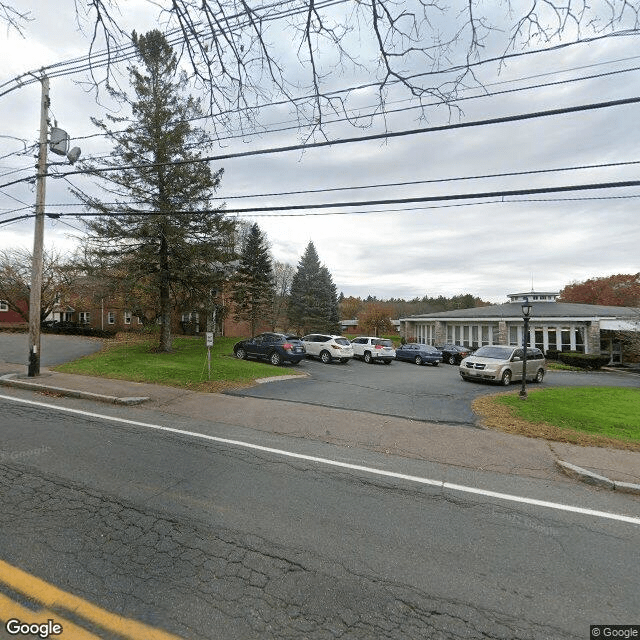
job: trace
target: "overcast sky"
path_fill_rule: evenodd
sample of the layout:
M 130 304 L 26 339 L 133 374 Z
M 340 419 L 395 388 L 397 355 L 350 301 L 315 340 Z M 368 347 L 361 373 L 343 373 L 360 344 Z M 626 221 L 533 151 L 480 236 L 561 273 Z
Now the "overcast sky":
M 518 197 L 310 210 L 292 216 L 265 215 L 247 219 L 257 221 L 269 239 L 275 259 L 296 265 L 309 241 L 313 240 L 322 262 L 329 268 L 338 290 L 346 295 L 406 298 L 470 293 L 490 302 L 505 302 L 506 294 L 530 290 L 557 291 L 570 282 L 619 273 L 639 273 L 638 187 Z M 640 161 L 639 104 L 569 114 L 306 150 L 225 160 L 211 165 L 226 169 L 218 195 L 232 208 L 408 198 L 637 180 L 639 164 L 567 171 L 458 180 L 466 177 Z M 477 71 L 488 92 L 501 94 L 459 101 L 462 113 L 435 106 L 426 110 L 427 121 L 417 121 L 415 112 L 406 111 L 388 118 L 387 129 L 395 131 L 487 119 L 640 96 L 640 51 L 638 35 L 608 39 L 512 60 L 499 73 L 498 64 L 485 65 Z M 13 6 L 30 10 L 35 20 L 24 26 L 24 38 L 0 28 L 0 86 L 27 71 L 85 55 L 89 40 L 77 29 L 73 0 L 50 3 L 15 0 Z M 0 185 L 35 173 L 32 145 L 38 140 L 40 83 L 33 83 L 0 96 Z M 104 117 L 107 100 L 88 91 L 82 74 L 51 79 L 51 115 L 88 157 L 109 152 L 105 139 L 97 137 L 74 140 L 96 133 L 89 116 Z M 33 211 L 35 186 L 24 182 L 0 188 L 0 221 Z M 296 130 L 224 141 L 210 155 L 295 144 L 299 139 Z M 45 246 L 69 252 L 81 235 L 82 221 L 70 217 L 46 221 Z M 0 226 L 0 249 L 33 246 L 33 218 Z M 122 2 L 122 21 L 141 33 L 159 24 L 142 0 Z M 47 206 L 75 203 L 64 180 L 47 179 Z M 333 139 L 381 132 L 383 124 L 377 121 L 371 129 L 359 130 L 342 125 L 329 126 L 328 136 Z M 411 182 L 421 184 L 264 197 L 259 194 L 378 185 Z M 288 108 L 263 113 L 263 125 L 291 120 Z M 375 93 L 365 90 L 357 97 L 363 105 L 375 100 Z M 543 83 L 548 86 L 519 91 L 506 91 Z M 29 155 L 15 155 L 26 146 L 30 147 Z M 476 88 L 460 97 L 480 94 Z M 411 106 L 405 101 L 391 108 Z M 75 184 L 88 185 L 75 176 Z

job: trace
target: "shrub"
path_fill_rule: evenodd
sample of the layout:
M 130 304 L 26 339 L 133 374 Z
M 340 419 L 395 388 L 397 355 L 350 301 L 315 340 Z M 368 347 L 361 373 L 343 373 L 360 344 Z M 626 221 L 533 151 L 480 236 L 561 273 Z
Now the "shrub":
M 558 360 L 563 363 L 572 366 L 589 370 L 599 369 L 607 364 L 608 364 L 610 358 L 606 355 L 586 354 L 575 352 L 560 352 L 558 355 Z
M 559 358 L 560 351 L 556 349 L 550 349 L 546 351 L 545 356 L 546 359 L 551 360 L 557 361 Z

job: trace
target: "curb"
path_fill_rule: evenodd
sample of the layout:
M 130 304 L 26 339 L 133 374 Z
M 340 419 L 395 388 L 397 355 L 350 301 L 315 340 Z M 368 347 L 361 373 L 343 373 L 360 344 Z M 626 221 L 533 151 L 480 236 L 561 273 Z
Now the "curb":
M 19 374 L 8 374 L 0 377 L 0 385 L 33 390 L 38 391 L 45 391 L 70 397 L 93 400 L 112 404 L 125 405 L 137 405 L 149 400 L 149 397 L 117 397 L 94 393 L 63 388 L 15 379 Z
M 620 492 L 629 493 L 640 495 L 640 485 L 613 480 L 559 459 L 555 461 L 560 470 L 570 477 L 589 484 L 610 490 L 615 490 Z

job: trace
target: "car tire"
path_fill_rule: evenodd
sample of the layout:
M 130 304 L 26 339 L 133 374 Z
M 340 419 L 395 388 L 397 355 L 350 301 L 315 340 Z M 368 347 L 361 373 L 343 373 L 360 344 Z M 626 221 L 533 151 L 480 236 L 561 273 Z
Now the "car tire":
M 276 351 L 275 351 L 270 354 L 269 359 L 270 363 L 275 366 L 280 366 L 282 363 L 282 356 Z
M 501 380 L 501 384 L 504 386 L 509 386 L 511 383 L 512 378 L 512 374 L 510 370 L 506 370 L 503 374 Z
M 363 358 L 364 362 L 368 364 L 372 364 L 373 362 L 373 360 L 370 352 L 366 351 L 364 354 Z
M 440 362 L 436 361 L 432 363 L 434 367 L 439 365 L 439 363 Z
M 456 363 L 456 359 L 454 355 L 450 355 L 449 357 L 448 355 L 448 361 L 447 359 L 448 364 L 453 365 L 457 364 Z
M 416 356 L 414 360 L 415 364 L 419 366 L 423 364 L 423 360 L 422 360 L 421 356 Z
M 247 355 L 245 350 L 242 348 L 238 348 L 235 353 L 235 357 L 239 359 L 243 360 L 247 359 Z
M 331 363 L 332 359 L 331 355 L 327 350 L 323 350 L 320 354 L 320 358 L 323 363 L 327 364 Z
M 390 365 L 392 361 L 390 360 L 385 360 L 383 361 L 385 365 Z
M 538 383 L 542 383 L 544 378 L 545 373 L 543 369 L 541 367 L 536 373 L 536 375 L 533 380 L 533 382 Z

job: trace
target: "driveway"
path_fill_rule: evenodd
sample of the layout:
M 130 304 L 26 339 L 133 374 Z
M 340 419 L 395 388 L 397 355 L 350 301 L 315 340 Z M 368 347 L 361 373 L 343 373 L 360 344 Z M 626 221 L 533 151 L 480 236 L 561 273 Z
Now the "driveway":
M 94 338 L 88 338 L 80 336 L 71 336 L 42 333 L 41 338 L 41 355 L 40 364 L 45 367 L 53 366 L 74 360 L 100 350 L 103 342 Z M 28 333 L 16 333 L 0 332 L 0 363 L 7 363 L 28 365 Z
M 442 364 L 436 367 L 416 365 L 397 361 L 389 365 L 378 364 L 368 365 L 355 360 L 345 365 L 339 364 L 325 365 L 315 360 L 305 360 L 296 368 L 308 373 L 308 377 L 273 382 L 228 392 L 235 395 L 281 400 L 355 410 L 432 422 L 473 426 L 477 417 L 471 410 L 471 402 L 479 396 L 504 391 L 504 387 L 464 381 L 459 377 L 458 366 Z M 552 371 L 548 372 L 542 387 L 579 386 L 615 386 L 640 387 L 640 377 L 610 372 L 576 372 Z M 520 387 L 519 381 L 510 387 L 514 391 Z

